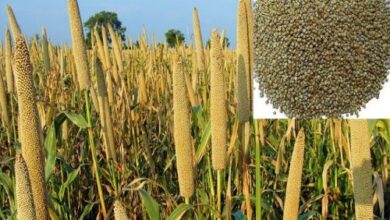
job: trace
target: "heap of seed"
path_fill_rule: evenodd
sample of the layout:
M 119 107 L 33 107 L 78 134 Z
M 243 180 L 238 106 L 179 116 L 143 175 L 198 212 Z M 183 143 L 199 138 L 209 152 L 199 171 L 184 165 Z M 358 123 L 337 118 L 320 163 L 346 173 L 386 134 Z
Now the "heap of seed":
M 258 0 L 255 5 L 254 13 L 255 21 L 255 69 L 260 86 L 261 96 L 266 95 L 268 100 L 275 108 L 279 109 L 289 117 L 317 117 L 321 116 L 338 117 L 344 114 L 357 114 L 372 99 L 378 97 L 388 75 L 388 66 L 387 59 L 390 54 L 389 46 L 390 38 L 390 12 L 386 7 L 386 0 L 338 1 L 312 1 L 308 0 L 294 1 Z

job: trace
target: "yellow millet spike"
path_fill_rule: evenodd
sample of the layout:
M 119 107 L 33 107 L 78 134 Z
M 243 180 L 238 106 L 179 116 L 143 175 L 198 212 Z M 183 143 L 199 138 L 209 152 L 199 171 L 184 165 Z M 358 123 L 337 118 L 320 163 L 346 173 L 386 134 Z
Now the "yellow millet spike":
M 215 29 L 212 31 L 211 42 L 211 49 L 210 53 L 211 61 L 211 76 L 210 99 L 210 112 L 211 126 L 212 160 L 212 165 L 215 170 L 221 170 L 225 169 L 226 159 L 227 121 L 227 115 L 225 95 L 224 75 L 223 68 L 222 48 L 221 47 L 219 37 L 217 32 Z
M 35 97 L 35 91 L 33 83 L 32 69 L 32 65 L 30 62 L 30 56 L 24 37 L 20 35 L 16 39 L 16 45 L 14 61 L 15 61 L 15 69 L 16 83 L 19 111 L 19 127 L 20 139 L 22 150 L 22 155 L 26 162 L 31 179 L 31 183 L 37 219 L 49 219 L 47 208 L 47 199 L 45 183 L 43 147 L 42 134 L 38 112 Z
M 15 41 L 17 36 L 22 35 L 22 33 L 19 25 L 17 21 L 13 11 L 11 7 L 12 6 L 7 5 L 7 13 L 9 21 L 11 28 L 11 30 Z
M 49 74 L 50 72 L 51 66 L 50 61 L 49 48 L 48 41 L 47 37 L 46 30 L 45 28 L 42 28 L 42 46 L 43 56 L 45 71 L 46 69 L 46 74 Z
M 300 198 L 301 186 L 302 172 L 304 159 L 305 137 L 304 129 L 302 128 L 299 133 L 296 140 L 290 164 L 286 193 L 284 208 L 284 212 L 283 219 L 286 220 L 294 220 L 298 219 L 298 215 Z
M 6 73 L 7 89 L 8 93 L 14 93 L 14 76 L 12 70 L 12 45 L 11 36 L 9 31 L 8 28 L 6 28 L 5 33 L 5 59 Z
M 126 213 L 126 209 L 119 200 L 116 200 L 114 203 L 114 214 L 115 220 L 127 220 L 129 219 Z
M 189 75 L 187 71 L 184 75 L 185 75 L 185 77 L 186 85 L 189 96 L 190 102 L 192 107 L 198 106 L 199 104 L 198 99 L 193 88 L 193 84 L 192 83 Z
M 192 53 L 191 57 L 192 61 L 192 71 L 191 75 L 192 81 L 192 85 L 194 92 L 197 89 L 198 81 L 197 59 L 197 55 L 196 50 L 194 47 L 195 46 L 191 46 Z
M 246 6 L 247 21 L 248 29 L 248 45 L 249 50 L 248 51 L 249 62 L 248 71 L 249 69 L 248 76 L 248 90 L 250 109 L 252 109 L 253 93 L 253 84 L 254 64 L 254 23 L 253 18 L 254 20 L 252 5 L 252 0 L 245 0 Z
M 237 54 L 237 86 L 236 90 L 237 98 L 237 116 L 240 123 L 246 122 L 249 120 L 250 110 L 250 104 L 249 91 L 251 88 L 248 83 L 249 73 L 249 48 L 248 26 L 246 10 L 246 5 L 244 0 L 240 0 L 239 3 L 237 25 L 237 40 L 238 38 L 236 56 Z
M 79 88 L 81 91 L 89 88 L 91 84 L 90 79 L 88 65 L 86 48 L 84 38 L 83 28 L 78 4 L 77 0 L 68 0 L 68 10 L 70 22 L 70 26 L 72 39 L 72 48 L 74 59 L 76 65 L 78 84 L 79 82 Z
M 108 97 L 107 88 L 105 83 L 105 79 L 100 60 L 96 59 L 95 63 L 96 69 L 96 74 L 98 90 L 98 99 L 100 111 L 99 110 L 102 123 L 103 137 L 106 149 L 107 157 L 109 159 L 113 159 L 115 160 L 114 137 L 112 122 L 109 105 L 108 101 Z
M 96 112 L 99 113 L 100 113 L 100 109 L 99 108 L 97 95 L 94 87 L 92 86 L 91 85 L 90 90 L 92 103 Z
M 148 98 L 146 85 L 144 73 L 140 72 L 138 75 L 138 100 L 139 104 L 144 105 L 146 105 L 148 101 Z
M 107 33 L 106 29 L 104 25 L 102 25 L 101 28 L 103 44 L 105 56 L 105 60 L 107 67 L 108 68 L 110 69 L 111 68 L 110 55 L 108 44 Z
M 198 12 L 197 8 L 194 8 L 193 13 L 193 19 L 194 31 L 195 41 L 197 60 L 197 64 L 198 70 L 202 71 L 205 70 L 205 61 L 204 48 L 201 30 Z
M 4 127 L 6 127 L 8 130 L 10 127 L 10 121 L 8 109 L 7 100 L 6 90 L 4 84 L 4 83 L 1 71 L 0 74 L 0 109 L 1 117 L 0 117 Z
M 106 63 L 104 49 L 102 41 L 97 30 L 97 26 L 95 26 L 93 31 L 95 39 L 96 39 L 97 46 L 98 50 L 98 54 L 99 58 L 101 61 L 105 70 L 107 70 L 107 65 Z
M 112 41 L 112 44 L 114 52 L 114 54 L 116 61 L 117 67 L 118 65 L 119 73 L 122 74 L 123 72 L 123 67 L 122 56 L 120 46 L 116 35 L 114 30 L 113 29 L 111 24 L 109 22 L 107 25 Z
M 33 220 L 37 219 L 36 216 L 34 203 L 32 191 L 29 174 L 26 164 L 21 154 L 17 153 L 15 161 L 15 173 L 16 185 L 15 190 L 17 210 L 17 219 L 20 220 L 26 219 L 29 220 Z
M 370 136 L 368 128 L 368 120 L 349 120 L 351 136 L 351 161 L 353 182 L 355 205 L 356 219 L 360 219 L 364 220 L 373 219 L 373 192 L 372 173 L 372 169 L 370 149 Z
M 179 183 L 180 191 L 181 195 L 186 198 L 190 198 L 194 192 L 194 178 L 193 155 L 191 131 L 190 124 L 191 126 L 190 117 L 189 106 L 189 102 L 185 80 L 184 71 L 182 62 L 179 58 L 175 56 L 174 58 L 173 81 L 173 98 L 174 120 L 174 135 L 176 155 L 177 166 Z

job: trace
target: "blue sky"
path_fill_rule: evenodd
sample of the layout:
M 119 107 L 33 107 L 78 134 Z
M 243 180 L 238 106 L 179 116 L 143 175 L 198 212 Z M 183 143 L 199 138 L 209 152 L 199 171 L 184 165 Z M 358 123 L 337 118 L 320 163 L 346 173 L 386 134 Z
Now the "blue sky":
M 111 11 L 118 13 L 119 18 L 127 29 L 126 35 L 130 35 L 134 39 L 140 34 L 145 26 L 150 38 L 154 32 L 160 42 L 164 40 L 164 34 L 167 30 L 172 28 L 182 30 L 188 43 L 193 33 L 192 18 L 192 11 L 195 6 L 198 8 L 204 42 L 208 39 L 211 33 L 211 28 L 217 28 L 219 31 L 226 30 L 226 35 L 230 40 L 231 46 L 235 47 L 236 35 L 236 26 L 237 0 L 79 0 L 79 5 L 83 22 L 87 20 L 90 16 L 102 10 Z M 41 27 L 46 27 L 48 36 L 51 41 L 55 43 L 70 43 L 70 39 L 69 24 L 67 12 L 67 0 L 0 0 L 0 39 L 4 40 L 4 30 L 6 25 L 8 25 L 8 19 L 6 13 L 6 5 L 9 4 L 13 9 L 23 33 L 29 36 L 37 33 L 41 33 Z

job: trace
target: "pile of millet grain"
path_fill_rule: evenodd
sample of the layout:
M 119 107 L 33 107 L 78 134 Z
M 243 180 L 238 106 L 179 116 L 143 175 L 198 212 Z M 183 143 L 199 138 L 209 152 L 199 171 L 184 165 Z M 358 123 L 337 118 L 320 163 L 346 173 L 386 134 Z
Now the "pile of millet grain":
M 304 118 L 325 117 L 337 117 L 356 114 L 373 98 L 378 98 L 383 85 L 387 80 L 389 65 L 388 59 L 390 54 L 390 10 L 385 0 L 361 0 L 357 1 L 343 0 L 256 0 L 254 9 L 255 22 L 255 67 L 256 77 L 260 85 L 261 96 L 266 95 L 267 99 L 271 104 L 289 117 Z

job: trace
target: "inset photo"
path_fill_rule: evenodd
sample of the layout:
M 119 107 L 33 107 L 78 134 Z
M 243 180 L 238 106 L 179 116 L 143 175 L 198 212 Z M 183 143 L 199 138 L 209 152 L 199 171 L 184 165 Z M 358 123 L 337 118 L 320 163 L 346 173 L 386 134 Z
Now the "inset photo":
M 385 1 L 361 1 L 357 2 L 335 1 L 330 2 L 316 1 L 303 3 L 299 2 L 256 1 L 254 8 L 254 43 L 255 47 L 254 64 L 254 88 L 253 93 L 254 99 L 253 110 L 255 118 L 373 118 L 390 118 L 390 87 L 389 78 L 390 36 L 390 12 Z

